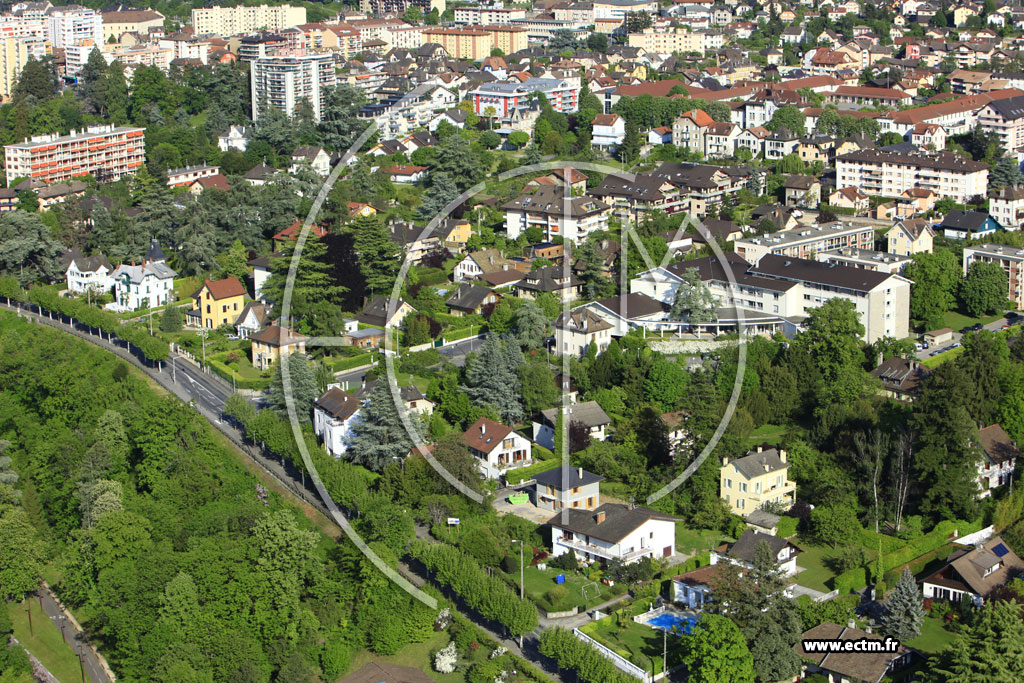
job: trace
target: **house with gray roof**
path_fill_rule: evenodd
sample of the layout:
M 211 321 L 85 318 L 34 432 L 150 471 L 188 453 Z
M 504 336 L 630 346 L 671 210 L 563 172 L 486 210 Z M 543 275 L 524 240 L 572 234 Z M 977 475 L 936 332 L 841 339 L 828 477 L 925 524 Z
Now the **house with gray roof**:
M 556 513 L 546 524 L 552 529 L 552 557 L 573 551 L 578 559 L 589 564 L 617 560 L 627 564 L 638 561 L 645 556 L 653 559 L 670 558 L 675 555 L 674 541 L 676 517 L 630 504 L 604 503 L 592 510 L 570 509 Z
M 583 403 L 569 405 L 565 420 L 565 424 L 579 423 L 588 430 L 588 434 L 591 441 L 603 441 L 607 438 L 606 429 L 612 421 L 596 401 L 588 401 Z M 533 423 L 534 442 L 550 450 L 554 449 L 555 428 L 560 408 L 551 408 L 540 412 Z
M 169 303 L 173 294 L 174 280 L 177 273 L 166 264 L 166 257 L 154 239 L 142 264 L 136 265 L 133 260 L 130 264 L 121 264 L 109 275 L 114 284 L 116 306 L 123 310 L 137 310 L 141 308 L 153 308 Z
M 605 478 L 580 468 L 567 468 L 557 467 L 535 475 L 533 487 L 530 491 L 531 502 L 543 510 L 558 511 L 564 508 L 587 510 L 592 510 L 600 506 L 600 483 Z
M 732 564 L 745 569 L 752 569 L 758 546 L 762 543 L 767 544 L 772 557 L 778 569 L 786 576 L 790 576 L 796 573 L 797 568 L 796 561 L 797 556 L 804 551 L 797 546 L 785 539 L 748 528 L 737 541 L 720 545 L 711 552 L 711 565 Z

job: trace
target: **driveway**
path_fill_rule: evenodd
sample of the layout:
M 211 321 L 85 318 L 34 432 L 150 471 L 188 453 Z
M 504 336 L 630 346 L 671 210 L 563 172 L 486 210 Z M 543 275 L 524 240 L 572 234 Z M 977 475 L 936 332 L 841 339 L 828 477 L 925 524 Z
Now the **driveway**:
M 493 507 L 500 516 L 511 514 L 522 518 L 539 525 L 545 524 L 554 514 L 552 511 L 540 508 L 528 501 L 521 504 L 513 504 L 508 501 L 508 496 L 516 491 L 512 489 L 504 489 L 497 492 L 493 503 Z

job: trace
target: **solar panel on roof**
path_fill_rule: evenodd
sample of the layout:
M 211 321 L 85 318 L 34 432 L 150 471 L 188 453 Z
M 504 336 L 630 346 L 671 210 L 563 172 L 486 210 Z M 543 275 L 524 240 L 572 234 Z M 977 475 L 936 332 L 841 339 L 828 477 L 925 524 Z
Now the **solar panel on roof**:
M 1001 558 L 1006 555 L 1009 551 L 1007 547 L 1002 543 L 1000 543 L 992 548 L 992 552 L 998 557 Z

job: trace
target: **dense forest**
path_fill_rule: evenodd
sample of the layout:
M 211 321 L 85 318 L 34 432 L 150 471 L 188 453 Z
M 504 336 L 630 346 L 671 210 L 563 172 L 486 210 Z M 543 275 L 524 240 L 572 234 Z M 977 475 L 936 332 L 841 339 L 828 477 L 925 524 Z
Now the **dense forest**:
M 312 681 L 316 675 L 330 680 L 346 670 L 352 654 L 364 648 L 387 655 L 431 635 L 436 614 L 387 581 L 350 543 L 338 544 L 315 529 L 301 513 L 262 487 L 216 439 L 201 417 L 175 399 L 160 395 L 118 359 L 83 342 L 4 314 L 0 318 L 0 438 L 9 442 L 10 468 L 19 476 L 15 486 L 0 484 L 0 589 L 6 599 L 17 599 L 34 588 L 42 574 L 60 576 L 54 588 L 74 610 L 122 679 L 166 681 Z M 375 543 L 377 553 L 393 564 L 394 552 Z

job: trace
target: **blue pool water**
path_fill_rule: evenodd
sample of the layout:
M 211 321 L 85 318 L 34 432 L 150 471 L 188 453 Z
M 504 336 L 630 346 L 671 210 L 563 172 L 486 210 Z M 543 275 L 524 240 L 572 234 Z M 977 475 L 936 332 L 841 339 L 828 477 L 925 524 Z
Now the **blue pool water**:
M 679 634 L 691 634 L 696 622 L 693 618 L 676 613 L 670 612 L 665 612 L 646 621 L 645 623 L 655 629 L 672 632 L 674 626 Z

